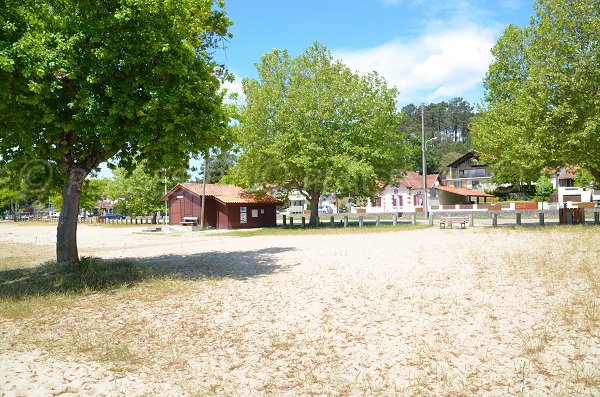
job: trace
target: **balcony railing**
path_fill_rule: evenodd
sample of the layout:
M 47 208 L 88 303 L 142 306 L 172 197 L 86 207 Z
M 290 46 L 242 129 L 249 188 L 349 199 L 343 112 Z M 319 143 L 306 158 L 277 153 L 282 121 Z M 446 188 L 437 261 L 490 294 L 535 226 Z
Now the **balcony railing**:
M 452 170 L 450 177 L 454 179 L 459 179 L 480 178 L 486 178 L 491 176 L 487 169 L 469 169 L 467 170 Z

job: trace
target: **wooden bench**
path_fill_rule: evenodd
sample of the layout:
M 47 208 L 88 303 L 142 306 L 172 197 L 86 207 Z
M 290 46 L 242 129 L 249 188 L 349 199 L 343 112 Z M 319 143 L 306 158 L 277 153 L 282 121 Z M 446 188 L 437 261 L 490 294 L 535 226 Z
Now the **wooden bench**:
M 460 224 L 461 228 L 461 229 L 465 229 L 468 221 L 468 217 L 466 216 L 444 216 L 446 217 L 441 217 L 439 222 L 440 226 L 440 229 L 448 227 L 451 228 L 453 227 L 453 223 Z
M 198 224 L 198 217 L 184 217 L 182 222 L 179 223 L 183 226 L 197 226 Z

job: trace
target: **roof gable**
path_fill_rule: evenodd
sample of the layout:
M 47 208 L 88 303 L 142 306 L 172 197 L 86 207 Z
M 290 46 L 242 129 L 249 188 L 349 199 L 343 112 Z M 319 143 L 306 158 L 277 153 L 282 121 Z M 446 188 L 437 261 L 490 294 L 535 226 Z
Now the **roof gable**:
M 476 155 L 474 151 L 469 151 L 460 157 L 449 164 L 448 163 L 448 167 L 455 168 L 469 160 L 475 158 L 475 160 L 478 160 L 478 156 Z M 486 164 L 477 164 L 477 166 L 486 166 Z
M 398 183 L 410 189 L 423 189 L 423 176 L 416 172 L 412 171 L 407 173 L 405 177 L 399 180 Z M 439 179 L 439 174 L 430 174 L 426 176 L 426 180 L 427 188 L 434 188 L 435 184 Z

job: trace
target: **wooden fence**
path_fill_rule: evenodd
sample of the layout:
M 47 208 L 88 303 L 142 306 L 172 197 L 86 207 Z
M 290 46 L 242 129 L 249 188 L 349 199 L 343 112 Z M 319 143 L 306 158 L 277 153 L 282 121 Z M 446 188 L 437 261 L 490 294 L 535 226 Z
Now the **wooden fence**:
M 535 219 L 537 224 L 544 226 L 550 217 L 561 224 L 584 224 L 589 221 L 596 225 L 600 225 L 600 208 L 578 209 L 563 212 L 556 210 L 533 210 L 523 206 L 524 210 L 495 209 L 491 208 L 481 211 L 470 211 L 466 208 L 464 212 L 456 211 L 439 211 L 430 212 L 428 220 L 416 212 L 408 213 L 390 213 L 368 214 L 361 213 L 351 214 L 341 214 L 323 215 L 318 217 L 318 223 L 322 226 L 341 226 L 346 227 L 351 224 L 357 224 L 361 227 L 367 224 L 378 226 L 385 224 L 390 225 L 396 225 L 401 223 L 416 225 L 418 219 L 427 221 L 430 226 L 447 216 L 462 215 L 468 218 L 470 227 L 475 226 L 475 219 L 480 223 L 487 220 L 487 225 L 498 226 L 498 220 L 509 220 L 508 224 L 519 226 L 523 224 L 523 219 Z M 304 227 L 308 225 L 308 216 L 300 214 L 298 215 L 283 215 L 279 218 L 283 227 Z
M 101 216 L 90 216 L 85 218 L 79 218 L 77 223 L 84 224 L 109 224 L 132 225 L 138 225 L 152 224 L 153 216 L 143 216 L 127 217 L 123 219 L 108 219 Z M 44 222 L 59 222 L 57 217 L 44 216 L 39 218 L 30 218 L 33 220 Z M 168 224 L 168 217 L 156 217 L 156 224 Z

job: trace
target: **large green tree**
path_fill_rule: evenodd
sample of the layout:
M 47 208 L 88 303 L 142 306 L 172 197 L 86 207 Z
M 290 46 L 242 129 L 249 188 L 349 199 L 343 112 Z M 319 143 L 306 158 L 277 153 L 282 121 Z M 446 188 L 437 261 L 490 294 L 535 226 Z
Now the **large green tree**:
M 153 214 L 153 223 L 155 223 L 157 212 L 165 208 L 165 203 L 162 198 L 166 191 L 177 183 L 186 181 L 189 177 L 185 171 L 180 171 L 178 175 L 167 171 L 157 172 L 148 171 L 144 163 L 131 172 L 121 168 L 113 170 L 114 179 L 107 187 L 107 193 L 109 198 L 114 200 L 119 199 L 123 200 L 119 206 L 119 211 L 125 212 L 129 215 L 136 216 Z
M 237 181 L 252 189 L 275 186 L 287 190 L 297 189 L 305 195 L 312 207 L 310 223 L 316 225 L 318 201 L 322 193 L 334 192 L 341 195 L 356 195 L 374 192 L 377 180 L 386 180 L 402 171 L 405 163 L 404 137 L 396 130 L 401 118 L 395 104 L 396 90 L 388 88 L 384 80 L 375 73 L 360 76 L 338 61 L 334 61 L 329 51 L 322 44 L 316 43 L 298 57 L 292 59 L 286 50 L 276 50 L 264 55 L 258 65 L 258 79 L 244 79 L 243 86 L 246 102 L 241 112 L 238 136 L 241 151 L 234 172 Z
M 229 19 L 224 14 L 222 0 L 108 0 L 99 2 L 88 0 L 5 0 L 0 7 L 0 160 L 2 166 L 20 170 L 34 159 L 46 161 L 53 172 L 47 176 L 62 189 L 62 210 L 57 229 L 57 259 L 59 263 L 78 262 L 76 231 L 81 187 L 87 175 L 105 161 L 130 170 L 143 159 L 150 167 L 162 168 L 163 164 L 187 163 L 190 154 L 204 152 L 221 143 L 221 129 L 227 125 L 226 113 L 223 109 L 219 83 L 228 73 L 214 61 L 214 53 L 228 36 Z
M 600 67 L 600 2 L 596 0 L 539 0 L 534 3 L 536 14 L 528 27 L 520 28 L 512 25 L 507 28 L 492 51 L 494 58 L 484 82 L 485 92 L 485 106 L 472 124 L 473 143 L 480 153 L 483 161 L 491 163 L 495 174 L 508 179 L 537 180 L 543 169 L 569 165 L 576 165 L 587 169 L 600 181 Z

